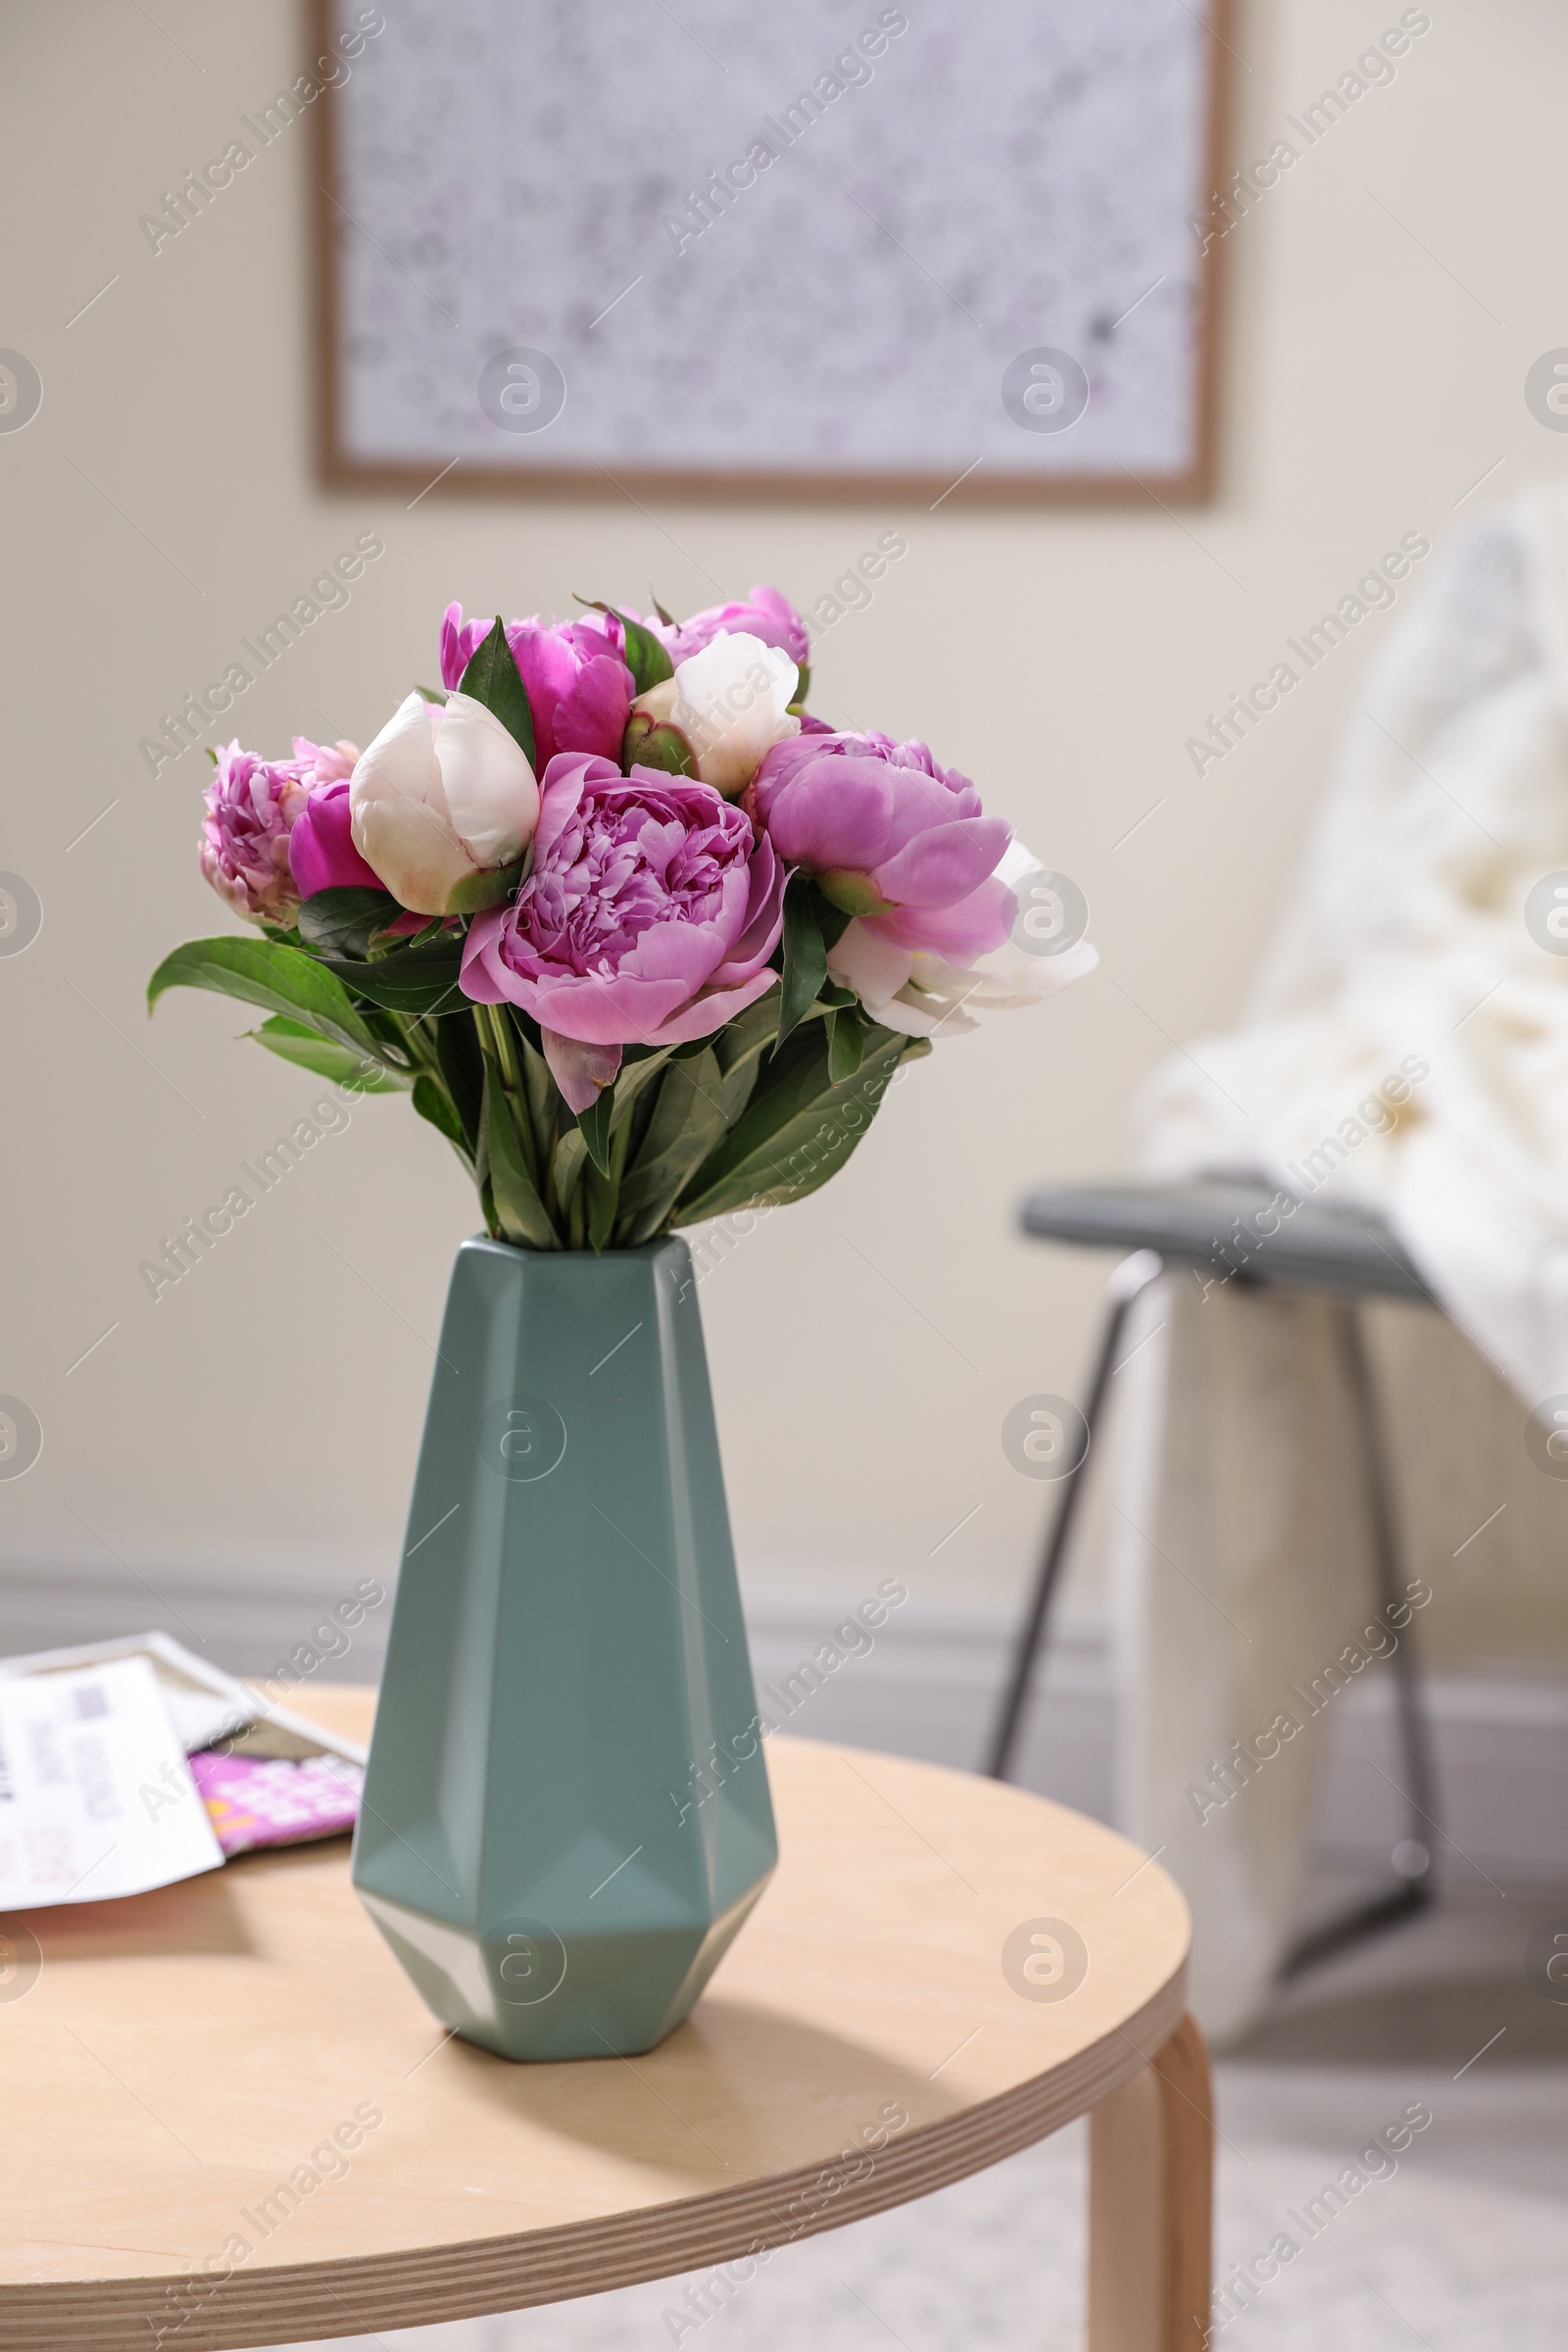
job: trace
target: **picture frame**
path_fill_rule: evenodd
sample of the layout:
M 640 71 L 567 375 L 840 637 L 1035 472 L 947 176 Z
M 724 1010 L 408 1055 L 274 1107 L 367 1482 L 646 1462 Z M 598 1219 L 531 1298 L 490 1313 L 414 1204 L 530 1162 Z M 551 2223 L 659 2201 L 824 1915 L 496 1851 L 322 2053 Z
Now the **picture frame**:
M 780 57 L 746 55 L 752 87 L 726 92 L 729 121 L 759 133 L 750 146 L 702 119 L 676 154 L 729 158 L 705 180 L 672 165 L 652 187 L 632 92 L 614 88 L 615 13 L 555 24 L 554 86 L 535 58 L 528 104 L 558 126 L 538 163 L 517 166 L 505 97 L 538 17 L 492 0 L 309 0 L 316 75 L 314 254 L 318 471 L 326 485 L 427 496 L 614 497 L 857 503 L 888 498 L 953 507 L 1203 502 L 1214 490 L 1218 443 L 1222 240 L 1208 230 L 1228 136 L 1231 0 L 1110 0 L 1108 19 L 1054 0 L 995 0 L 983 57 L 960 23 L 925 29 L 903 8 L 859 12 L 888 41 L 874 60 L 839 34 L 832 67 L 769 108 L 751 101 Z M 1024 41 L 1009 163 L 971 192 L 976 218 L 952 224 L 952 188 L 910 167 L 911 142 L 945 146 L 950 176 L 981 140 L 981 126 L 948 123 L 947 94 L 992 90 L 1011 27 Z M 736 0 L 683 0 L 682 19 L 644 20 L 625 74 L 662 120 L 661 72 L 688 80 L 725 36 L 737 70 Z M 1056 129 L 1032 161 L 1029 90 L 1056 88 Z M 820 320 L 802 291 L 839 256 L 845 270 Z M 613 137 L 578 124 L 574 89 L 598 88 Z M 876 118 L 847 60 L 892 86 Z M 368 18 L 382 21 L 350 64 L 342 45 Z M 591 200 L 562 186 L 580 148 Z M 791 19 L 782 39 L 809 56 L 812 31 Z M 779 180 L 764 188 L 760 146 L 775 147 Z M 1034 231 L 1047 219 L 1065 224 L 1041 256 Z M 679 309 L 697 285 L 702 333 Z M 919 183 L 914 231 L 898 207 Z M 497 398 L 523 413 L 502 426 Z

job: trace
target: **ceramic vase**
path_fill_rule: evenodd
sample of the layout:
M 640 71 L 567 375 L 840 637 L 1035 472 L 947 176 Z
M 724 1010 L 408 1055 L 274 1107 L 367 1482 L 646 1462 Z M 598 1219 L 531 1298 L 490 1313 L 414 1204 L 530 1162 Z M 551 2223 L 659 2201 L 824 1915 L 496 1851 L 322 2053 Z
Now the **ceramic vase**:
M 354 1883 L 372 1918 L 437 2019 L 512 2060 L 551 2060 L 640 2053 L 683 2020 L 766 1885 L 777 1851 L 690 1253 L 678 1238 L 609 1253 L 528 1251 L 479 1238 L 461 1246 L 451 1281 L 416 1473 L 354 1856 Z

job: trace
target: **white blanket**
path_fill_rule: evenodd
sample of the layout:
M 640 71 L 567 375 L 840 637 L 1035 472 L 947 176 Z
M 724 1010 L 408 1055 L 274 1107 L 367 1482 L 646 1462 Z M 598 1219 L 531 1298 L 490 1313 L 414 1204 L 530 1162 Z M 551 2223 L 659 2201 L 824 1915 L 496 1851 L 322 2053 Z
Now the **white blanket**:
M 1400 621 L 1371 675 L 1298 885 L 1241 1029 L 1198 1044 L 1160 1069 L 1139 1107 L 1150 1167 L 1166 1175 L 1218 1166 L 1250 1168 L 1326 1203 L 1359 1198 L 1382 1208 L 1453 1320 L 1506 1377 L 1528 1409 L 1568 1391 L 1568 955 L 1546 951 L 1526 923 L 1531 891 L 1558 870 L 1568 885 L 1568 490 L 1554 486 L 1482 519 L 1455 541 Z M 1387 1081 L 1422 1071 L 1401 1102 Z
M 1568 492 L 1552 488 L 1472 524 L 1441 560 L 1374 667 L 1298 884 L 1241 1028 L 1195 1045 L 1157 1071 L 1137 1108 L 1147 1166 L 1159 1175 L 1245 1169 L 1326 1205 L 1360 1200 L 1384 1211 L 1457 1329 L 1421 1308 L 1383 1314 L 1380 1341 L 1408 1567 L 1431 1596 L 1399 1638 L 1451 1659 L 1496 1647 L 1489 1599 L 1501 1582 L 1539 1580 L 1561 1559 L 1568 1490 L 1531 1461 L 1524 1440 L 1527 1411 L 1568 1395 L 1568 956 L 1551 952 L 1549 876 L 1568 864 Z M 1358 1699 L 1338 1694 L 1317 1713 L 1290 1699 L 1351 1644 L 1371 1652 L 1374 1604 L 1350 1402 L 1328 1302 L 1198 1284 L 1189 1271 L 1147 1293 L 1118 1408 L 1113 1527 L 1124 1628 L 1123 1823 L 1173 1871 L 1195 1908 L 1194 2007 L 1211 2034 L 1234 2039 L 1260 2012 L 1295 1928 L 1329 1741 L 1351 1728 Z M 1386 1740 L 1350 1757 L 1369 1820 L 1401 1834 L 1396 1761 Z M 1253 1742 L 1287 1709 L 1300 1727 L 1259 1763 Z M 1446 1869 L 1463 1866 L 1437 1831 L 1431 1840 Z

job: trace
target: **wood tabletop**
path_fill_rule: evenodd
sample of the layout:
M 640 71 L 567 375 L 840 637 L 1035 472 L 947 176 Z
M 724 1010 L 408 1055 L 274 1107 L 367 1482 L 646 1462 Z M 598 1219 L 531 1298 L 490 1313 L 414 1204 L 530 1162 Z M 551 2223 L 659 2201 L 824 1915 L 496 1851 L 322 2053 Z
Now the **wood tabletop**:
M 780 1738 L 767 1746 L 782 1848 L 778 1874 L 692 2017 L 657 2050 L 637 2058 L 517 2066 L 442 2035 L 352 1893 L 345 1839 L 239 1859 L 219 1872 L 142 1897 L 18 1916 L 0 1925 L 14 1956 L 0 1971 L 0 2340 L 10 2352 L 168 2347 L 198 2352 L 365 2332 L 524 2307 L 738 2259 L 925 2194 L 1039 2139 L 1137 2077 L 1180 2024 L 1189 1918 L 1161 1869 L 1103 1827 L 1021 1790 L 907 1760 Z M 368 1733 L 371 1693 L 322 1688 L 299 1707 L 342 1732 Z

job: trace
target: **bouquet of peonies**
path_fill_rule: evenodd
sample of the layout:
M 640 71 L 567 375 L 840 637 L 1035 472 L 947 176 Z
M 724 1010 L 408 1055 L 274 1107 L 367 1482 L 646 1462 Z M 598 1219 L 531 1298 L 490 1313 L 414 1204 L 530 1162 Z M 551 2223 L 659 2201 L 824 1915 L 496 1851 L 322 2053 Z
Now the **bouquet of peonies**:
M 450 606 L 440 635 L 443 692 L 414 691 L 365 752 L 295 738 L 293 760 L 270 762 L 230 743 L 215 760 L 199 855 L 203 873 L 232 909 L 261 930 L 185 944 L 153 974 L 150 1002 L 176 984 L 216 990 L 266 1009 L 256 1040 L 285 1058 L 357 1091 L 411 1090 L 415 1108 L 449 1139 L 475 1180 L 491 1237 L 535 1250 L 628 1248 L 727 1211 L 801 1198 L 838 1170 L 860 1138 L 899 1066 L 985 1010 L 1031 1004 L 1091 968 L 1094 951 L 1062 932 L 1054 882 L 959 772 L 939 767 L 924 745 L 833 730 L 806 711 L 808 636 L 799 614 L 774 589 L 678 622 L 594 605 L 575 622 L 469 620 Z

